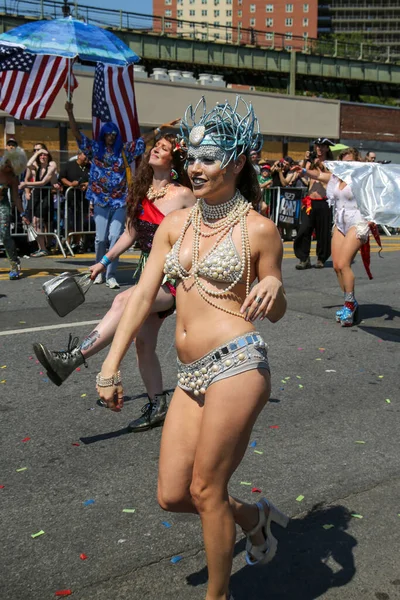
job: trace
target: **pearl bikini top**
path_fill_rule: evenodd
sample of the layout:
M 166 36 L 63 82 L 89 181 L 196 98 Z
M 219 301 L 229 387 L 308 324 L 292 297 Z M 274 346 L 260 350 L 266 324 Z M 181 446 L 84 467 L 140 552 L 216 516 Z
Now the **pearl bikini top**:
M 242 260 L 236 248 L 232 238 L 233 227 L 226 237 L 212 252 L 205 255 L 198 265 L 198 275 L 210 281 L 215 281 L 231 283 L 237 279 L 238 274 L 242 268 Z M 166 257 L 164 268 L 164 273 L 172 278 L 179 278 L 179 271 L 180 269 L 183 273 L 186 278 L 191 274 L 180 264 L 179 260 L 177 242 L 176 242 L 168 253 Z

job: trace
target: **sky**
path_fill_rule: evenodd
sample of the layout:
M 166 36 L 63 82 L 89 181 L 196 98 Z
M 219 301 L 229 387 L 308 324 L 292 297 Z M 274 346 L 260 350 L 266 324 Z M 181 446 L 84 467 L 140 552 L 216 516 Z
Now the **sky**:
M 113 8 L 117 10 L 121 10 L 120 9 L 131 12 L 135 12 L 143 14 L 152 14 L 152 0 L 114 0 L 111 7 L 109 0 L 82 0 L 81 4 L 89 6 L 95 6 L 103 8 Z M 79 0 L 78 5 L 79 7 Z

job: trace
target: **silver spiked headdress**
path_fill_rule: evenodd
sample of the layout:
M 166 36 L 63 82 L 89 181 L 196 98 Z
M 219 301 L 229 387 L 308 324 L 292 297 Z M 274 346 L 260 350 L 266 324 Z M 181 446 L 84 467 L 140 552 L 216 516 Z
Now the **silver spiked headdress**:
M 207 112 L 206 103 L 204 95 L 194 108 L 191 104 L 186 110 L 181 123 L 181 136 L 188 147 L 198 147 L 203 144 L 216 146 L 223 152 L 224 157 L 221 163 L 221 168 L 226 167 L 231 160 L 235 160 L 241 155 L 251 150 L 259 151 L 262 145 L 262 135 L 260 131 L 259 122 L 254 112 L 253 106 L 238 95 L 233 108 L 227 100 L 223 104 L 218 103 L 213 109 Z M 244 109 L 243 117 L 238 113 L 240 104 Z

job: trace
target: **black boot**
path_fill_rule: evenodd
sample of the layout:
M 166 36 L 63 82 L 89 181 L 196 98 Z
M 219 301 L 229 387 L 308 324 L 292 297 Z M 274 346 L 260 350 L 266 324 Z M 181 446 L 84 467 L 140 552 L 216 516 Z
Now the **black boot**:
M 142 416 L 129 423 L 128 428 L 130 431 L 135 432 L 145 431 L 151 428 L 162 425 L 166 417 L 168 406 L 167 407 L 166 393 L 164 392 L 161 394 L 155 395 L 152 401 L 149 397 L 149 402 L 142 409 Z
M 302 261 L 296 265 L 295 266 L 295 267 L 297 270 L 301 270 L 310 269 L 311 267 L 310 257 L 304 261 Z
M 57 351 L 52 351 L 46 348 L 43 344 L 35 343 L 32 347 L 37 358 L 46 370 L 50 380 L 58 386 L 60 386 L 76 368 L 83 364 L 87 367 L 87 364 L 80 350 L 78 337 L 73 339 L 70 333 L 67 350 Z

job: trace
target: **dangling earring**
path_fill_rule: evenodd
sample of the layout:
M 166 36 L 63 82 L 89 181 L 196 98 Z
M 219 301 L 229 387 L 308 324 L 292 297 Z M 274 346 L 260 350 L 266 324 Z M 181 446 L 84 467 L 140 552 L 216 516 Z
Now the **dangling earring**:
M 180 177 L 179 176 L 176 170 L 175 169 L 171 169 L 170 176 L 172 180 L 176 180 Z

